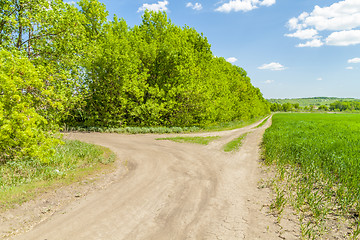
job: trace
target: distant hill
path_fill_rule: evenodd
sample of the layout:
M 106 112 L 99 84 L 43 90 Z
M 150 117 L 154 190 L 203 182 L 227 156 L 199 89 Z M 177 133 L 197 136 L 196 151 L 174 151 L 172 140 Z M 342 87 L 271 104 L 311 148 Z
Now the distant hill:
M 314 97 L 310 98 L 302 98 L 282 99 L 266 99 L 271 103 L 277 103 L 281 104 L 288 103 L 294 104 L 298 102 L 300 107 L 303 107 L 311 105 L 317 106 L 324 105 L 328 106 L 332 103 L 336 102 L 337 101 L 360 101 L 360 99 L 350 98 L 345 98 L 327 97 Z

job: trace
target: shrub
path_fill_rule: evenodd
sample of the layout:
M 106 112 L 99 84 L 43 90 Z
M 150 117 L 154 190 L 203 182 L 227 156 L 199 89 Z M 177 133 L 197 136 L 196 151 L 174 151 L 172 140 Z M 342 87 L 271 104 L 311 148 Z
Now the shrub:
M 52 147 L 59 143 L 59 139 L 54 137 L 52 130 L 55 126 L 39 113 L 47 105 L 43 103 L 48 101 L 47 96 L 51 94 L 51 91 L 47 90 L 43 80 L 40 78 L 39 70 L 34 67 L 27 58 L 21 56 L 5 50 L 0 50 L 0 162 L 4 162 L 21 158 L 37 158 L 43 161 L 53 152 Z

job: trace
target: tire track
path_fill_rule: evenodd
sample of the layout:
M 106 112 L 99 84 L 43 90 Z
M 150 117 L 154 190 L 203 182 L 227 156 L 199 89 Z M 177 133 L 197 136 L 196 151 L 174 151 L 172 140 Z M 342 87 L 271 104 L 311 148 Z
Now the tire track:
M 270 119 L 262 128 L 253 129 L 256 124 L 236 130 L 210 133 L 186 134 L 194 136 L 219 136 L 223 137 L 207 146 L 202 146 L 154 140 L 160 135 L 128 135 L 89 133 L 73 133 L 68 137 L 108 147 L 117 154 L 119 158 L 128 162 L 129 170 L 127 174 L 121 178 L 117 179 L 108 187 L 71 204 L 45 221 L 36 226 L 30 231 L 13 239 L 31 240 L 90 239 L 124 239 L 128 240 L 145 239 L 161 240 L 180 239 L 280 239 L 279 228 L 271 217 L 261 208 L 269 202 L 269 192 L 256 188 L 261 176 L 261 171 L 259 167 L 259 146 L 264 131 L 271 123 Z M 250 132 L 245 141 L 240 151 L 236 153 L 224 153 L 221 149 L 225 143 L 246 132 Z

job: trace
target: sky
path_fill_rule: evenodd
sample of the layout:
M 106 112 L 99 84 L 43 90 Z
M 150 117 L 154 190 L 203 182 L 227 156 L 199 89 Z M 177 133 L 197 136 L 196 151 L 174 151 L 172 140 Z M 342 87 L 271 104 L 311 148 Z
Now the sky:
M 288 98 L 311 97 L 347 97 L 360 98 L 360 0 L 205 0 L 99 0 L 107 6 L 111 18 L 115 14 L 120 18 L 125 19 L 129 26 L 139 25 L 144 9 L 166 11 L 172 22 L 179 26 L 189 26 L 204 34 L 207 38 L 212 47 L 212 51 L 215 56 L 223 57 L 233 64 L 244 68 L 251 80 L 252 84 L 260 89 L 265 98 Z

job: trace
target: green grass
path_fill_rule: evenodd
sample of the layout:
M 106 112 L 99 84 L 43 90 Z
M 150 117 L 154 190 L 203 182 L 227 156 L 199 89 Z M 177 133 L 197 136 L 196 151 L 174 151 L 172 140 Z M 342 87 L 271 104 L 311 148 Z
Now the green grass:
M 304 238 L 311 238 L 311 236 L 320 236 L 330 230 L 325 227 L 330 213 L 332 218 L 339 214 L 351 220 L 353 225 L 353 237 L 357 237 L 359 233 L 360 221 L 360 120 L 360 114 L 321 114 L 274 114 L 272 121 L 272 126 L 266 130 L 263 140 L 265 162 L 270 165 L 276 166 L 278 174 L 276 185 L 277 192 L 287 191 L 286 200 L 299 212 L 302 225 L 302 233 Z
M 219 136 L 211 136 L 209 137 L 178 137 L 160 138 L 155 139 L 158 140 L 168 140 L 181 143 L 191 143 L 204 145 L 208 145 L 210 142 L 220 138 Z
M 65 132 L 75 131 L 84 132 L 99 132 L 110 133 L 133 134 L 141 134 L 154 133 L 158 134 L 175 133 L 182 133 L 201 132 L 220 131 L 231 130 L 244 127 L 252 124 L 264 118 L 264 116 L 245 121 L 239 120 L 241 121 L 234 121 L 223 123 L 216 123 L 205 126 L 180 127 L 126 127 L 122 128 L 100 127 L 71 127 L 65 126 L 64 129 Z
M 200 131 L 200 128 L 196 126 L 192 126 L 194 127 L 128 127 L 122 128 L 100 127 L 64 127 L 64 131 L 67 132 L 73 131 L 84 132 L 93 132 L 110 133 L 131 134 L 142 134 L 155 133 L 159 134 L 172 133 L 185 133 L 196 132 Z
M 20 204 L 29 200 L 48 189 L 56 188 L 62 185 L 66 185 L 74 182 L 79 181 L 87 176 L 106 169 L 110 170 L 115 157 L 113 153 L 108 149 L 98 146 L 77 141 L 66 140 L 65 144 L 57 147 L 55 155 L 46 162 L 41 162 L 31 159 L 25 159 L 3 163 L 0 167 L 0 210 L 12 207 L 15 204 Z
M 263 126 L 267 121 L 269 118 L 268 116 L 267 118 L 263 120 L 260 124 L 253 128 L 259 128 Z
M 223 149 L 224 149 L 225 152 L 229 152 L 236 151 L 240 148 L 243 142 L 243 141 L 247 135 L 249 133 L 244 133 L 246 134 L 242 134 L 241 136 L 226 144 Z
M 264 118 L 266 116 L 263 116 L 259 117 L 244 121 L 234 121 L 222 123 L 218 123 L 206 126 L 204 126 L 199 130 L 202 131 L 208 132 L 215 131 L 221 131 L 232 130 L 240 128 L 251 125 Z

